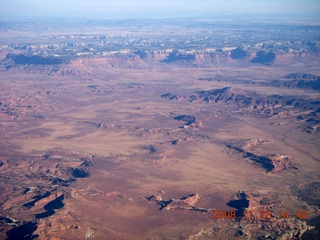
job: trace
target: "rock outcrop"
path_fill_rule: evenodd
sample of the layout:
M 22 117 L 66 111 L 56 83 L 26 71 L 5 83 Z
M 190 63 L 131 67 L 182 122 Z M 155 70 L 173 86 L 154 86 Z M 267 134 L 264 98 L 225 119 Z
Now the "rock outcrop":
M 141 50 L 124 54 L 86 57 L 82 56 L 71 56 L 63 58 L 53 57 L 45 57 L 38 55 L 28 55 L 20 54 L 16 55 L 11 53 L 6 56 L 0 63 L 3 67 L 9 71 L 20 71 L 32 73 L 38 73 L 50 75 L 84 75 L 93 74 L 101 67 L 106 67 L 129 68 L 142 68 L 156 63 L 169 64 L 191 67 L 207 67 L 219 65 L 223 66 L 226 65 L 230 66 L 242 64 L 274 64 L 283 65 L 295 62 L 313 61 L 319 57 L 319 53 L 276 53 L 270 52 L 266 53 L 262 51 L 254 52 L 248 52 L 239 47 L 232 50 L 216 52 L 194 51 L 188 53 L 183 50 L 166 51 L 161 50 L 150 52 Z
M 278 154 L 271 153 L 265 149 L 268 145 L 272 144 L 272 143 L 262 139 L 249 140 L 237 139 L 239 140 L 229 141 L 226 145 L 227 147 L 236 151 L 241 154 L 243 158 L 248 160 L 252 164 L 260 167 L 268 172 L 277 172 L 285 170 L 297 170 L 299 169 L 298 165 L 293 163 L 290 156 L 285 156 Z
M 263 51 L 258 51 L 255 58 L 252 59 L 251 62 L 254 63 L 268 64 L 272 63 L 275 59 L 276 58 L 276 54 L 272 52 L 269 52 L 267 53 Z
M 171 100 L 180 100 L 184 99 L 193 102 L 216 103 L 224 103 L 228 105 L 232 105 L 238 108 L 236 112 L 245 115 L 278 119 L 296 117 L 297 121 L 299 124 L 299 128 L 308 133 L 318 133 L 320 130 L 320 110 L 319 106 L 320 102 L 320 98 L 310 98 L 296 96 L 273 94 L 271 95 L 261 94 L 251 90 L 246 90 L 227 87 L 202 91 L 197 91 L 193 94 L 189 96 L 180 96 L 170 93 L 162 94 L 160 97 Z
M 161 194 L 157 194 L 144 198 L 149 201 L 153 201 L 157 203 L 160 207 L 160 210 L 164 210 L 168 211 L 174 209 L 184 210 L 188 210 L 202 212 L 208 212 L 208 210 L 203 208 L 195 207 L 196 203 L 200 200 L 200 196 L 197 194 L 191 194 L 186 197 L 185 197 L 178 199 L 169 199 L 167 200 L 163 199 L 162 195 Z
M 39 222 L 38 219 L 48 218 L 54 215 L 65 206 L 72 185 L 78 177 L 84 177 L 83 173 L 89 174 L 88 168 L 93 164 L 82 156 L 74 154 L 68 154 L 61 152 L 49 152 L 42 154 L 35 154 L 31 156 L 22 156 L 16 155 L 13 161 L 9 156 L 1 155 L 3 165 L 0 169 L 1 177 L 6 184 L 2 185 L 0 195 L 1 209 L 1 213 L 5 218 L 0 217 L 0 239 L 6 234 L 9 239 L 33 239 L 37 236 L 33 232 L 37 230 Z M 75 169 L 80 172 L 74 173 Z
M 237 209 L 237 216 L 240 216 L 236 237 L 244 237 L 248 239 L 255 239 L 263 237 L 269 239 L 300 239 L 305 232 L 313 228 L 314 227 L 308 225 L 304 220 L 296 218 L 296 216 L 285 215 L 279 216 L 277 215 L 271 210 L 281 204 L 281 201 L 278 201 L 263 203 L 264 197 L 257 194 L 255 194 L 240 192 L 236 196 L 236 200 L 231 200 L 228 205 Z

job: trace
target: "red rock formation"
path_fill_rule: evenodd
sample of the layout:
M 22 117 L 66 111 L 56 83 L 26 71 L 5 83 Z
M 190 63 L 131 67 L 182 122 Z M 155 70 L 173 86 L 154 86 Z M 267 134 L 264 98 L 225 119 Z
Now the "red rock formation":
M 268 152 L 265 148 L 272 143 L 268 141 L 261 139 L 249 140 L 242 139 L 238 140 L 230 141 L 226 144 L 227 147 L 235 150 L 239 153 L 241 153 L 244 159 L 249 159 L 251 163 L 260 167 L 264 169 L 268 172 L 277 172 L 285 170 L 292 169 L 298 170 L 299 168 L 297 164 L 293 163 L 290 156 L 285 156 L 278 154 L 273 154 Z
M 251 64 L 250 61 L 255 57 L 256 53 L 250 53 L 245 57 L 241 59 L 232 59 L 230 51 L 210 53 L 199 52 L 188 54 L 177 52 L 176 57 L 172 57 L 173 52 L 162 50 L 151 52 L 145 52 L 138 54 L 133 54 L 111 55 L 102 57 L 98 56 L 94 57 L 77 57 L 77 58 L 62 60 L 64 59 L 46 58 L 38 57 L 39 59 L 33 60 L 28 63 L 28 61 L 20 61 L 16 60 L 17 55 L 9 54 L 0 62 L 0 64 L 10 71 L 21 71 L 35 73 L 39 73 L 51 75 L 76 75 L 93 74 L 100 67 L 141 68 L 153 63 L 164 62 L 164 64 L 170 64 L 181 65 L 191 67 L 201 67 L 219 65 L 226 65 L 230 66 L 247 64 Z M 317 60 L 319 57 L 319 53 L 311 53 L 277 53 L 275 59 L 272 64 L 283 65 L 299 62 L 305 62 Z M 35 58 L 38 56 L 33 56 L 29 58 Z M 170 60 L 168 61 L 169 56 Z
M 162 194 L 156 194 L 158 195 L 154 195 L 145 198 L 149 201 L 155 201 L 161 207 L 160 210 L 166 210 L 168 211 L 173 209 L 188 210 L 204 212 L 208 212 L 209 210 L 203 208 L 199 208 L 194 205 L 200 200 L 200 196 L 197 194 L 190 194 L 189 196 L 178 199 L 174 199 L 164 200 L 161 195 Z
M 288 217 L 274 215 L 276 214 L 270 210 L 281 204 L 281 201 L 276 201 L 265 204 L 262 203 L 263 197 L 256 194 L 246 193 L 242 192 L 242 193 L 237 194 L 237 200 L 230 201 L 229 205 L 236 205 L 240 206 L 239 202 L 246 202 L 246 207 L 238 207 L 238 212 L 244 212 L 244 216 L 240 218 L 238 226 L 237 235 L 238 237 L 242 236 L 251 239 L 255 239 L 262 236 L 266 238 L 279 239 L 300 239 L 303 234 L 308 230 L 314 227 L 308 226 L 305 221 L 298 219 L 294 216 L 286 216 Z M 257 235 L 258 232 L 261 235 Z

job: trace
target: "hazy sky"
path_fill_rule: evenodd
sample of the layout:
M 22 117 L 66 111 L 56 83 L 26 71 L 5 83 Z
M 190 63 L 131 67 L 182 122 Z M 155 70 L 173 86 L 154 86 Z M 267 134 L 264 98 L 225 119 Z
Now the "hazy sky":
M 68 0 L 0 0 L 0 11 L 1 17 L 30 16 L 30 17 L 45 16 L 49 17 L 62 16 L 78 16 L 95 17 L 112 12 L 114 17 L 117 12 L 121 18 L 121 14 L 128 13 L 139 15 L 140 14 L 151 17 L 154 16 L 178 16 L 183 12 L 199 12 L 204 11 L 212 14 L 225 12 L 228 13 L 245 13 L 249 14 L 256 13 L 274 13 L 297 14 L 316 14 L 320 15 L 320 0 L 156 0 Z

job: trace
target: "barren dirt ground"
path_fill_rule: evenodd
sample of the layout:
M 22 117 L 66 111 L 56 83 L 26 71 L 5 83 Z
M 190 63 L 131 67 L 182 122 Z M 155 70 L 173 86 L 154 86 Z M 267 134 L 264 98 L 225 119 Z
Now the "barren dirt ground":
M 245 84 L 240 82 L 200 81 L 196 79 L 221 75 L 227 79 L 247 79 L 259 82 L 282 78 L 286 74 L 299 71 L 299 65 L 287 67 L 260 66 L 255 68 L 228 67 L 206 68 L 191 68 L 175 67 L 159 64 L 149 69 L 106 68 L 102 73 L 83 76 L 50 76 L 34 74 L 20 74 L 2 71 L 0 78 L 1 89 L 0 98 L 2 111 L 0 117 L 0 213 L 1 219 L 0 238 L 6 238 L 12 226 L 24 226 L 28 223 L 33 223 L 34 234 L 43 239 L 229 239 L 289 236 L 301 236 L 307 229 L 311 230 L 319 222 L 320 162 L 319 133 L 309 134 L 300 129 L 295 117 L 277 118 L 267 118 L 242 114 L 232 104 L 197 101 L 191 102 L 186 98 L 196 91 L 228 87 L 251 90 L 261 93 L 318 96 L 316 92 Z M 236 210 L 238 219 L 214 219 L 214 210 Z M 243 209 L 253 209 L 257 215 L 247 221 L 239 215 Z M 319 75 L 317 66 L 311 63 L 300 70 Z M 273 170 L 269 171 L 262 161 L 264 157 L 274 160 Z M 181 98 L 171 101 L 160 96 L 166 93 L 178 94 Z M 272 212 L 272 219 L 260 219 L 263 210 Z M 281 219 L 278 211 L 289 212 L 290 216 L 287 220 Z M 307 217 L 298 220 L 296 213 L 305 210 Z M 249 206 L 241 205 L 241 196 L 245 195 L 244 202 L 250 201 Z M 195 117 L 189 125 L 190 116 Z M 238 205 L 231 204 L 238 199 Z

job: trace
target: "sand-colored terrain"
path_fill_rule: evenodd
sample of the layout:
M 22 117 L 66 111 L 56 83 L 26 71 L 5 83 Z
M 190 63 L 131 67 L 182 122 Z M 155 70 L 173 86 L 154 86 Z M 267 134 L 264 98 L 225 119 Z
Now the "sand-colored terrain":
M 244 100 L 254 93 L 268 102 L 268 94 L 300 94 L 302 100 L 306 94 L 316 98 L 319 92 L 297 89 L 291 90 L 262 85 L 248 85 L 240 81 L 202 80 L 197 79 L 222 75 L 226 79 L 245 79 L 257 82 L 276 78 L 281 79 L 290 72 L 291 66 L 276 67 L 263 65 L 256 68 L 232 68 L 225 66 L 209 68 L 191 68 L 160 63 L 143 69 L 117 68 L 106 68 L 88 76 L 53 76 L 31 73 L 18 75 L 11 71 L 2 71 L 1 80 L 0 161 L 1 184 L 0 188 L 1 216 L 0 238 L 31 235 L 44 239 L 255 239 L 262 237 L 273 239 L 285 239 L 300 238 L 305 234 L 318 234 L 319 226 L 319 193 L 320 165 L 319 130 L 306 132 L 305 118 L 314 108 L 311 104 L 302 109 L 294 109 L 277 106 L 279 115 L 265 114 L 267 107 L 275 108 L 276 103 L 270 103 L 254 108 Z M 226 87 L 235 90 L 207 101 L 204 94 L 190 101 L 190 96 L 213 89 L 222 89 Z M 224 215 L 215 218 L 215 211 L 236 211 L 235 220 Z M 295 72 L 313 69 L 313 61 L 309 66 L 295 67 Z M 261 218 L 261 211 L 271 211 L 273 216 L 268 219 Z M 243 211 L 253 211 L 250 219 L 243 218 Z M 307 215 L 297 219 L 297 211 L 306 211 Z M 279 211 L 288 212 L 290 216 L 279 216 Z M 319 129 L 316 123 L 312 128 Z
M 319 28 L 317 24 L 284 22 L 279 25 L 265 20 L 224 20 L 220 19 L 176 19 L 125 21 L 60 21 L 1 23 L 0 62 L 0 239 L 48 239 L 52 240 L 77 239 L 145 240 L 264 239 L 320 239 L 320 109 Z

